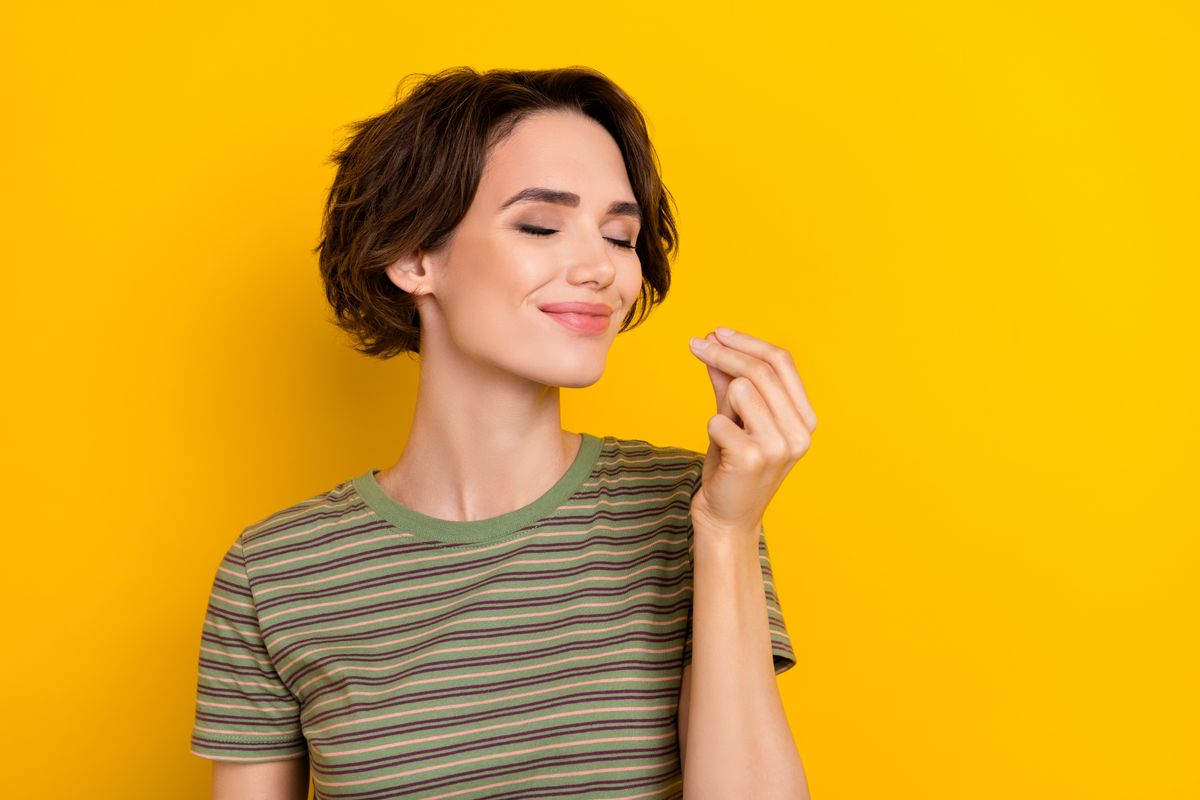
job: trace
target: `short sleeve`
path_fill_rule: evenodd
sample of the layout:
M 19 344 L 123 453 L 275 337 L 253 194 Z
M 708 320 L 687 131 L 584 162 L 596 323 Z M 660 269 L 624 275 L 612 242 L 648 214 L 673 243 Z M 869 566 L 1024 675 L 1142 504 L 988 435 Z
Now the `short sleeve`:
M 763 578 L 763 583 L 767 607 L 775 674 L 780 675 L 795 665 L 796 659 L 773 578 L 773 574 L 764 530 L 760 531 L 758 549 Z M 685 667 L 691 663 L 692 647 L 692 616 L 689 610 L 682 662 Z
M 191 740 L 191 753 L 210 759 L 238 761 L 267 761 L 298 757 L 308 752 L 300 725 L 299 702 L 279 677 L 264 644 L 239 536 L 220 562 L 211 590 L 201 636 L 196 705 Z

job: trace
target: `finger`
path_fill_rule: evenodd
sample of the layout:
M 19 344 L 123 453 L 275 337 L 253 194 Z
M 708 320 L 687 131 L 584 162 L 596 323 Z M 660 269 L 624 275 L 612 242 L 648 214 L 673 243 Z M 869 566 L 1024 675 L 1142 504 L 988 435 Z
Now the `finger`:
M 718 413 L 725 415 L 740 425 L 742 420 L 736 418 L 736 413 L 730 408 L 726 399 L 727 395 L 727 387 L 733 376 L 706 362 L 707 371 L 713 390 Z M 693 355 L 697 355 L 696 348 L 692 348 Z
M 743 469 L 748 465 L 744 461 L 747 448 L 754 446 L 745 430 L 736 424 L 726 416 L 721 414 L 716 414 L 708 419 L 707 429 L 710 439 L 719 449 L 721 462 L 731 467 L 739 470 Z
M 713 386 L 718 413 L 725 415 L 738 425 L 742 425 L 742 420 L 731 407 L 728 398 L 728 386 L 733 377 L 711 366 L 706 367 Z
M 717 406 L 719 412 L 728 414 L 732 413 L 728 407 L 728 403 L 726 399 L 728 386 L 733 377 L 718 368 L 706 364 L 706 369 L 713 387 L 715 397 Z
M 763 455 L 773 461 L 781 461 L 786 459 L 790 451 L 789 445 L 772 412 L 752 381 L 744 376 L 740 376 L 731 381 L 727 395 L 732 406 L 745 422 L 745 429 Z
M 709 344 L 696 352 L 698 357 L 737 377 L 744 377 L 751 381 L 766 402 L 781 434 L 787 436 L 783 440 L 791 450 L 801 451 L 807 448 L 810 431 L 801 413 L 782 384 L 776 371 L 771 365 L 755 356 L 743 352 L 721 343 L 712 335 L 705 340 Z
M 716 334 L 718 341 L 730 347 L 754 356 L 768 363 L 776 371 L 782 384 L 787 391 L 793 403 L 798 409 L 810 433 L 814 430 L 817 424 L 817 419 L 791 354 L 788 350 L 741 331 L 733 331 L 727 328 L 718 328 Z

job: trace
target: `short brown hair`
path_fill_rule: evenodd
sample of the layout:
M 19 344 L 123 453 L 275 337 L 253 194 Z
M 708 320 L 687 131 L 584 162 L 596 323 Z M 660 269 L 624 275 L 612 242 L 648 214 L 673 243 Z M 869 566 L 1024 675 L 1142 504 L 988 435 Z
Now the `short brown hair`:
M 620 332 L 638 326 L 666 296 L 670 282 L 670 260 L 678 250 L 678 235 L 672 209 L 674 199 L 662 181 L 659 162 L 640 109 L 611 79 L 591 68 L 576 66 L 541 70 L 492 70 L 480 73 L 468 67 L 453 67 L 434 74 L 412 73 L 401 80 L 393 106 L 382 114 L 350 123 L 352 137 L 328 159 L 338 167 L 324 209 L 320 242 L 316 247 L 326 296 L 335 313 L 333 323 L 356 339 L 356 351 L 385 359 L 407 351 L 419 353 L 420 325 L 414 298 L 391 282 L 384 270 L 397 259 L 418 249 L 433 250 L 444 244 L 466 213 L 475 195 L 488 153 L 526 116 L 540 110 L 566 109 L 578 111 L 600 123 L 612 135 L 621 152 L 636 201 L 643 210 L 642 227 L 635 243 L 644 278 L 639 296 L 624 319 Z M 406 81 L 413 76 L 424 78 L 402 98 Z

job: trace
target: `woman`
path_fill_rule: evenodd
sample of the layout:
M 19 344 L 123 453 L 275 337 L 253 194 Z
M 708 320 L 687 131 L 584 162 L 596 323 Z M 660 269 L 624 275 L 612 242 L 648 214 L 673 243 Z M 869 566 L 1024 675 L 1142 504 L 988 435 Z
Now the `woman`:
M 214 797 L 303 798 L 311 780 L 317 798 L 667 797 L 690 797 L 807 797 L 805 779 L 774 680 L 796 661 L 774 587 L 761 522 L 768 500 L 807 447 L 816 421 L 788 353 L 745 333 L 711 333 L 692 351 L 708 368 L 717 400 L 708 453 L 561 429 L 559 387 L 586 387 L 600 378 L 615 334 L 639 323 L 666 295 L 676 227 L 642 115 L 629 97 L 602 74 L 586 68 L 478 73 L 464 67 L 429 76 L 388 112 L 357 123 L 353 138 L 334 156 L 338 169 L 326 208 L 319 264 L 336 321 L 368 356 L 420 353 L 420 385 L 410 437 L 394 465 L 358 475 L 245 528 L 223 558 L 210 598 L 202 642 L 193 752 L 214 760 Z

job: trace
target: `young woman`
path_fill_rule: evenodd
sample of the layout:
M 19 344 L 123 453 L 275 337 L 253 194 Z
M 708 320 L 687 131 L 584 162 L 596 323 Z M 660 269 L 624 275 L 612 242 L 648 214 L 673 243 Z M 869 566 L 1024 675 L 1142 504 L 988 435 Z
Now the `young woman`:
M 561 429 L 559 387 L 585 387 L 600 379 L 613 338 L 641 321 L 666 295 L 677 230 L 643 118 L 633 101 L 604 75 L 586 68 L 478 73 L 461 67 L 428 76 L 384 114 L 362 121 L 339 153 L 318 250 L 326 292 L 338 323 L 368 356 L 420 355 L 420 383 L 410 437 L 393 465 L 360 474 L 246 527 L 226 553 L 213 585 L 203 632 L 192 752 L 214 760 L 214 798 L 304 798 L 311 784 L 317 798 L 806 798 L 806 780 L 774 679 L 796 662 L 774 585 L 761 521 L 768 502 L 808 446 L 816 420 L 788 352 L 745 333 L 720 330 L 693 342 L 693 353 L 707 367 L 717 401 L 707 452 Z

